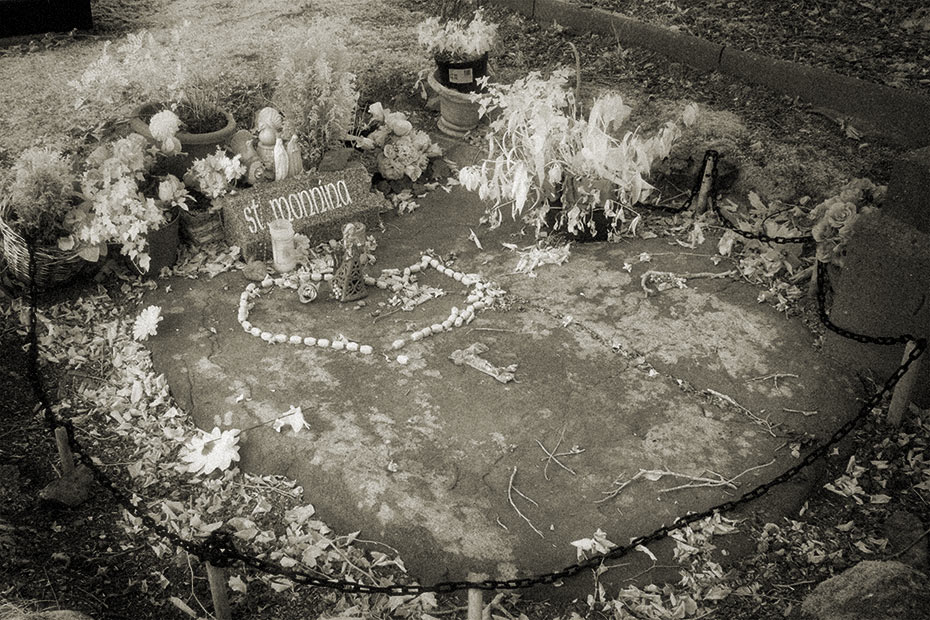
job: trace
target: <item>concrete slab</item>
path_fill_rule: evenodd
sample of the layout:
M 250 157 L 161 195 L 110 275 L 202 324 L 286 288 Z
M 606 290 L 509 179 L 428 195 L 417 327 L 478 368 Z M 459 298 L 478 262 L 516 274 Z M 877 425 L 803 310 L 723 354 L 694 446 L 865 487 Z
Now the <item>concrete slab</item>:
M 713 246 L 690 251 L 661 239 L 575 246 L 565 265 L 540 267 L 536 279 L 513 273 L 518 256 L 500 243 L 531 244 L 512 223 L 492 232 L 477 226 L 482 207 L 474 196 L 458 189 L 429 195 L 414 214 L 388 217 L 379 240 L 377 268 L 411 265 L 428 247 L 463 271 L 479 273 L 511 292 L 506 309 L 484 311 L 472 324 L 405 347 L 411 363 L 403 367 L 380 354 L 396 337 L 445 318 L 453 304 L 462 307 L 464 287 L 431 270 L 421 280 L 448 293 L 413 310 L 375 319 L 371 313 L 388 295 L 374 289 L 362 308 L 321 299 L 305 306 L 284 289 L 261 297 L 248 320 L 266 330 L 331 337 L 340 334 L 375 345 L 376 355 L 367 356 L 292 345 L 268 345 L 244 332 L 236 320 L 237 299 L 247 283 L 239 272 L 208 280 L 170 280 L 144 301 L 161 305 L 164 319 L 151 345 L 157 370 L 164 372 L 175 396 L 203 428 L 218 425 L 243 429 L 243 468 L 296 477 L 324 520 L 338 531 L 357 531 L 398 548 L 410 572 L 423 583 L 480 572 L 503 578 L 553 571 L 575 562 L 574 540 L 591 536 L 598 527 L 619 544 L 679 517 L 731 498 L 732 490 L 721 488 L 661 492 L 682 480 L 636 481 L 614 499 L 598 503 L 620 477 L 630 478 L 641 469 L 664 469 L 697 476 L 708 469 L 730 477 L 774 459 L 775 463 L 741 477 L 741 492 L 770 479 L 797 461 L 784 446 L 809 434 L 822 439 L 855 410 L 855 389 L 812 345 L 812 337 L 801 325 L 756 302 L 757 291 L 742 282 L 694 279 L 688 287 L 645 297 L 639 279 L 647 269 L 689 272 L 725 270 L 712 262 Z M 516 382 L 506 384 L 448 359 L 450 354 L 478 341 L 489 348 L 483 357 L 499 367 L 517 363 Z M 260 425 L 293 407 L 300 405 L 311 427 L 295 436 Z M 802 483 L 776 501 L 790 511 L 801 504 L 807 486 Z M 559 459 L 575 474 L 547 462 L 539 443 L 552 451 L 562 435 L 559 451 L 576 451 Z M 716 390 L 747 409 L 708 396 L 705 390 Z M 478 233 L 485 251 L 467 239 L 471 229 Z M 784 409 L 818 411 L 807 417 Z M 516 513 L 511 500 L 538 531 Z M 605 576 L 623 579 L 619 570 Z

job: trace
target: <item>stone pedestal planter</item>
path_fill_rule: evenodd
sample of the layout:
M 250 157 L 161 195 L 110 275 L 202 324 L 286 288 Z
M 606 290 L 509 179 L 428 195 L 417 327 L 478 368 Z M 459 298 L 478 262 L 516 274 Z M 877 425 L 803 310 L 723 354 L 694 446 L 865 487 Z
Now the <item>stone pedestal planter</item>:
M 433 73 L 428 76 L 428 85 L 440 96 L 440 118 L 438 122 L 438 127 L 444 134 L 455 137 L 461 137 L 478 125 L 479 119 L 478 104 L 467 94 L 443 86 Z

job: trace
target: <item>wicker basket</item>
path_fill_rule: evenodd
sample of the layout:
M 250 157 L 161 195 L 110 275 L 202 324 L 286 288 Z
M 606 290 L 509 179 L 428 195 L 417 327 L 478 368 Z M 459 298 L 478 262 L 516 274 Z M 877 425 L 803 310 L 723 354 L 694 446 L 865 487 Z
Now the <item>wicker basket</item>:
M 225 232 L 221 212 L 187 211 L 182 210 L 180 214 L 182 236 L 188 241 L 196 245 L 200 246 L 219 241 L 225 241 Z
M 81 270 L 85 262 L 76 252 L 59 250 L 56 246 L 42 246 L 35 249 L 35 264 L 36 284 L 40 290 L 49 288 L 70 280 Z M 30 284 L 29 248 L 25 240 L 6 223 L 5 219 L 10 209 L 8 201 L 0 201 L 0 249 L 8 265 L 9 273 L 16 279 L 25 284 Z

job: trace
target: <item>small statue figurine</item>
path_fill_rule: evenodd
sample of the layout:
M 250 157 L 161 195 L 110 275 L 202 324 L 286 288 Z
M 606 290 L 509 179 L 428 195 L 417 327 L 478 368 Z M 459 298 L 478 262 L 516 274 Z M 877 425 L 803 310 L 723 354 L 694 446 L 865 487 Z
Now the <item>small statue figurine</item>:
M 275 169 L 274 150 L 277 141 L 281 136 L 283 128 L 283 117 L 277 110 L 271 107 L 265 107 L 256 113 L 255 122 L 255 129 L 258 133 L 258 139 L 257 152 L 265 166 L 266 170 L 273 174 Z
M 303 173 L 303 166 L 302 157 L 296 134 L 292 135 L 286 146 L 286 150 L 288 157 L 289 168 L 288 177 L 294 177 Z
M 364 224 L 357 222 L 351 222 L 344 225 L 343 230 L 342 244 L 344 255 L 333 276 L 332 283 L 332 296 L 340 302 L 354 301 L 366 297 L 368 293 L 364 281 L 361 259 L 366 242 L 366 230 Z
M 274 156 L 274 181 L 280 181 L 288 177 L 289 169 L 289 159 L 287 151 L 282 138 L 277 137 L 273 152 Z
M 243 129 L 236 132 L 229 141 L 229 146 L 233 153 L 240 155 L 240 160 L 247 170 L 246 177 L 249 184 L 253 185 L 264 180 L 265 168 L 260 158 L 253 145 L 251 133 L 247 130 Z

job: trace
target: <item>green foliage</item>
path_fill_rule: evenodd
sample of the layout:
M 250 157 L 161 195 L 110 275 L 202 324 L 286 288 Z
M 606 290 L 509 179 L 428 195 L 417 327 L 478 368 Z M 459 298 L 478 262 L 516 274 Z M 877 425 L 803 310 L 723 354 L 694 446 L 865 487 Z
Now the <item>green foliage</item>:
M 70 162 L 58 152 L 45 148 L 32 147 L 26 150 L 16 159 L 11 171 L 12 181 L 9 188 L 10 204 L 12 211 L 11 225 L 22 235 L 34 238 L 39 245 L 49 245 L 55 243 L 58 238 L 67 234 L 64 221 L 74 206 L 75 192 L 74 188 L 75 176 L 72 171 Z
M 345 45 L 327 24 L 319 22 L 300 32 L 292 34 L 282 42 L 275 72 L 273 103 L 285 116 L 286 127 L 296 133 L 305 157 L 312 162 L 318 161 L 326 148 L 343 140 L 352 127 L 359 95 L 356 85 L 356 75 L 350 71 L 351 62 Z

